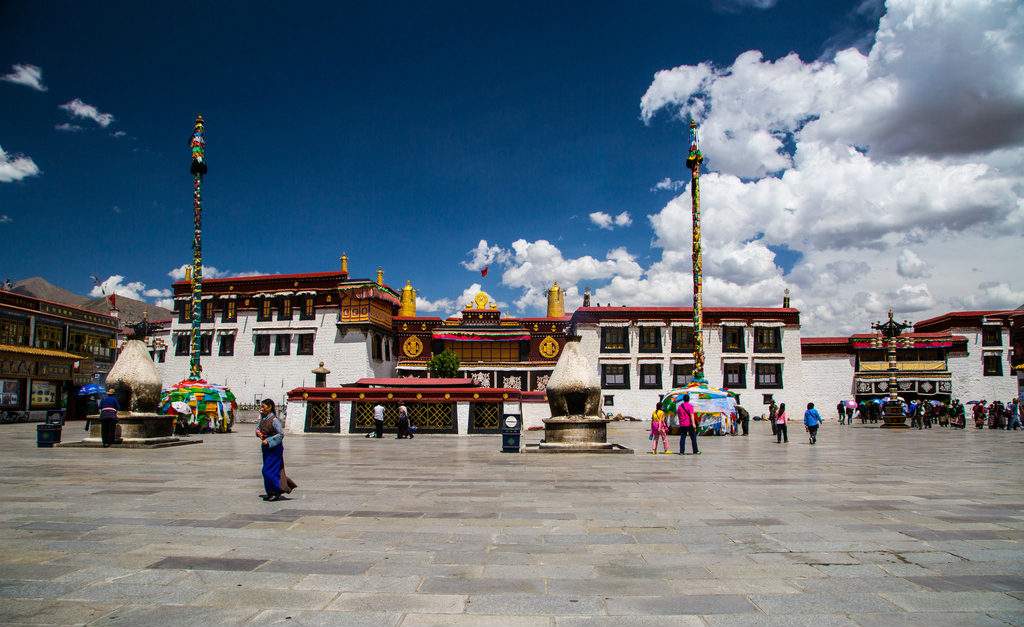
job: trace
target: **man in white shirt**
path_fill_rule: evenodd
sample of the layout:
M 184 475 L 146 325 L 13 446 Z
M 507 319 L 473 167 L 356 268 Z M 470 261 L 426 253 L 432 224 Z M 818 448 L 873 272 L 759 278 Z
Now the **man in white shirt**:
M 374 434 L 376 438 L 380 439 L 383 437 L 384 417 L 385 410 L 384 406 L 378 403 L 378 404 L 374 406 L 374 422 L 375 430 Z

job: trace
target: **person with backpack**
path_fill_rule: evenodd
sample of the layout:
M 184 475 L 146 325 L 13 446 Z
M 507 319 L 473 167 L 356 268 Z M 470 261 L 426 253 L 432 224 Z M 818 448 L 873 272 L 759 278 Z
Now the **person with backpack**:
M 816 444 L 817 433 L 822 421 L 820 414 L 815 408 L 813 403 L 808 403 L 804 416 L 804 423 L 809 435 L 810 443 L 812 445 Z
M 685 455 L 685 443 L 688 435 L 691 440 L 694 455 L 701 455 L 697 445 L 696 420 L 696 415 L 693 405 L 689 402 L 690 398 L 689 394 L 684 394 L 682 398 L 682 402 L 677 405 L 677 411 L 678 422 L 681 429 L 679 450 L 678 455 Z
M 777 443 L 788 443 L 787 418 L 785 408 L 786 406 L 784 402 L 779 405 L 778 411 L 775 417 L 775 426 L 777 441 Z
M 670 454 L 667 437 L 668 435 L 668 426 L 665 413 L 660 407 L 660 403 L 656 403 L 655 408 L 651 416 L 651 423 L 650 436 L 653 443 L 651 454 L 658 454 L 658 449 L 659 439 L 663 446 L 663 454 Z

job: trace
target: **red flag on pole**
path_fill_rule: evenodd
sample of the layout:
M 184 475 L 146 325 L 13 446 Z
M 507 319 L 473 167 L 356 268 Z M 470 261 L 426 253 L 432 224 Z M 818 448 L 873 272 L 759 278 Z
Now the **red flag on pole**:
M 489 266 L 485 266 L 481 271 L 481 276 L 485 278 L 487 275 L 489 270 Z
M 112 308 L 116 309 L 116 294 L 112 294 L 108 296 L 107 297 L 107 298 Z

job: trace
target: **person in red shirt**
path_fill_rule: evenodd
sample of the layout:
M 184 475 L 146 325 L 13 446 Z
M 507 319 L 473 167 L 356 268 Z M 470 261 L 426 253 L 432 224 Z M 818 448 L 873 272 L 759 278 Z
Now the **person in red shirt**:
M 696 422 L 696 417 L 693 405 L 689 402 L 690 398 L 688 394 L 683 394 L 682 403 L 677 404 L 677 410 L 678 422 L 681 429 L 679 451 L 679 455 L 685 455 L 685 445 L 686 437 L 689 435 L 692 445 L 694 455 L 701 455 L 697 445 Z

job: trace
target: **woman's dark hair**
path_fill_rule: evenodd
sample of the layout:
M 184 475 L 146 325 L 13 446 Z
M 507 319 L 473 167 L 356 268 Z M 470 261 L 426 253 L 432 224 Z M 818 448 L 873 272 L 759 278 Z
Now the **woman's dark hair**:
M 658 400 L 660 401 L 656 401 L 655 405 L 655 409 L 657 410 L 661 409 L 662 401 Z
M 815 403 L 811 402 L 807 404 L 807 409 L 812 409 L 814 408 L 814 404 Z
M 690 397 L 689 394 L 684 394 L 683 397 L 683 402 L 688 402 L 690 401 Z
M 261 404 L 265 404 L 270 407 L 270 409 L 272 413 L 276 413 L 276 407 L 275 402 L 271 399 L 268 398 L 261 401 Z
M 784 411 L 786 406 L 785 403 L 781 403 L 779 406 L 779 411 Z

